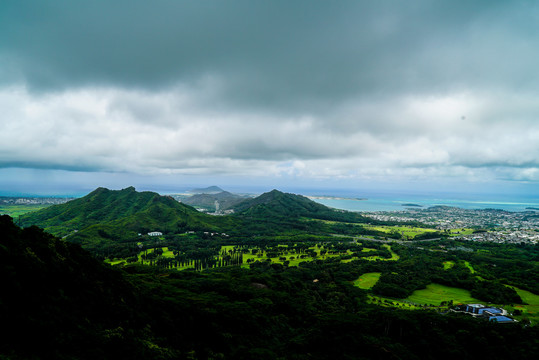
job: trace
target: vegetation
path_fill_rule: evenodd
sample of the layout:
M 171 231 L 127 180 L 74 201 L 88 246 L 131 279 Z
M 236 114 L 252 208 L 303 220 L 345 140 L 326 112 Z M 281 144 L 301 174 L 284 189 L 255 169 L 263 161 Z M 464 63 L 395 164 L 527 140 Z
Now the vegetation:
M 367 290 L 372 288 L 378 281 L 380 277 L 381 273 L 377 272 L 373 272 L 371 273 L 366 273 L 362 275 L 356 280 L 354 281 L 354 285 L 360 288 L 360 289 L 364 289 Z
M 256 261 L 247 269 L 239 267 L 210 269 L 203 272 L 185 271 L 166 271 L 134 265 L 115 270 L 97 261 L 77 245 L 64 242 L 35 227 L 20 230 L 7 215 L 0 218 L 0 269 L 3 280 L 3 290 L 0 294 L 0 321 L 10 331 L 0 338 L 0 358 L 110 359 L 124 358 L 139 359 L 217 359 L 327 359 L 336 357 L 373 359 L 400 358 L 440 359 L 449 357 L 505 359 L 512 358 L 533 359 L 539 345 L 539 327 L 525 327 L 520 323 L 502 326 L 464 316 L 437 313 L 433 311 L 410 311 L 393 309 L 371 303 L 366 291 L 356 287 L 350 282 L 374 268 L 392 268 L 407 260 L 405 248 L 394 249 L 402 255 L 399 261 L 389 262 L 357 261 L 346 263 L 332 260 L 306 262 L 296 268 Z
M 410 296 L 405 299 L 416 304 L 427 304 L 440 305 L 443 303 L 459 304 L 476 303 L 480 302 L 480 300 L 473 298 L 468 290 L 432 283 L 427 285 L 425 289 L 417 290 L 413 292 Z
M 357 213 L 341 211 L 329 208 L 300 195 L 284 193 L 277 190 L 273 190 L 253 199 L 249 199 L 242 202 L 232 208 L 239 215 L 245 217 L 259 219 L 298 219 L 302 217 L 316 219 L 355 223 L 368 223 L 369 219 Z
M 539 347 L 538 313 L 539 305 L 539 246 L 528 244 L 499 244 L 462 241 L 416 223 L 399 224 L 371 221 L 361 215 L 333 210 L 299 196 L 274 191 L 238 204 L 234 216 L 209 216 L 189 206 L 151 192 L 138 193 L 131 188 L 115 191 L 100 188 L 83 198 L 21 216 L 22 230 L 8 216 L 1 217 L 0 270 L 6 285 L 0 296 L 2 323 L 14 328 L 19 320 L 33 338 L 44 342 L 34 349 L 26 346 L 24 334 L 16 331 L 0 341 L 0 358 L 143 358 L 240 359 L 263 358 L 317 359 L 334 358 L 336 348 L 341 358 L 443 358 L 457 356 L 465 358 L 532 358 Z M 435 312 L 461 302 L 477 302 L 504 306 L 521 322 L 502 326 L 455 314 Z M 62 240 L 31 225 L 40 225 Z M 149 231 L 160 231 L 162 236 L 149 236 Z
M 16 219 L 21 215 L 31 212 L 43 209 L 51 205 L 46 204 L 26 204 L 22 205 L 16 204 L 0 204 L 0 215 L 4 214 L 12 217 Z
M 197 194 L 183 198 L 181 201 L 186 204 L 209 211 L 216 211 L 216 201 L 219 205 L 219 210 L 224 210 L 228 209 L 237 204 L 245 200 L 245 197 L 233 194 L 225 191 L 220 191 L 222 192 L 206 194 L 208 193 L 201 194 Z

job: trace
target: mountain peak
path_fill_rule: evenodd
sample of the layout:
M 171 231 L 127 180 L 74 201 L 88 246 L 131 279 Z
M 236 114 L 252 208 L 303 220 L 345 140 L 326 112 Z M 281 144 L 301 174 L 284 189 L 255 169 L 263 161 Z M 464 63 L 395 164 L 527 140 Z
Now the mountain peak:
M 188 191 L 189 193 L 198 194 L 215 194 L 223 192 L 224 190 L 217 186 L 211 186 L 204 188 L 200 188 L 192 189 Z
M 301 216 L 322 210 L 326 211 L 329 210 L 326 206 L 316 203 L 303 196 L 282 192 L 276 189 L 274 189 L 253 199 L 246 200 L 232 208 L 234 208 L 236 212 L 250 215 L 263 216 L 289 216 L 296 217 Z

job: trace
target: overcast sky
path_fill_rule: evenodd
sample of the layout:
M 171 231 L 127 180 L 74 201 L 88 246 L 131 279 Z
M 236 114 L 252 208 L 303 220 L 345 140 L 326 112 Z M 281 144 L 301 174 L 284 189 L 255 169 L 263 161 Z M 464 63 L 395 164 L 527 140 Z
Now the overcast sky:
M 539 182 L 539 3 L 535 1 L 253 1 L 131 1 L 44 1 L 4 0 L 0 4 L 0 188 L 4 191 L 32 192 L 41 187 L 77 189 L 99 186 L 125 187 L 131 185 L 170 189 L 195 184 L 327 187 L 443 188 L 536 189 Z

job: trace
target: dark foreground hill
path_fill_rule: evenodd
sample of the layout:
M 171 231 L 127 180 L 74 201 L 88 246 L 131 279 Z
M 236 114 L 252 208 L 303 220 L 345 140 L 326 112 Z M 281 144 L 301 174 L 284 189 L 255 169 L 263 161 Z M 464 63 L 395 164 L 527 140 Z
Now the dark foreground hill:
M 0 216 L 0 272 L 2 280 L 2 290 L 0 294 L 0 321 L 4 330 L 0 340 L 0 358 L 27 359 L 99 358 L 109 352 L 135 355 L 140 351 L 149 355 L 148 349 L 135 338 L 120 338 L 120 333 L 135 326 L 133 314 L 138 305 L 133 287 L 125 281 L 122 274 L 107 268 L 78 246 L 57 239 L 34 226 L 23 230 L 13 225 L 11 218 L 7 216 Z
M 523 327 L 519 324 L 498 325 L 467 316 L 443 315 L 430 311 L 416 311 L 389 309 L 367 304 L 365 292 L 350 285 L 348 280 L 367 269 L 356 269 L 354 264 L 309 263 L 301 267 L 286 268 L 260 263 L 249 269 L 233 268 L 208 271 L 200 274 L 192 272 L 149 272 L 148 268 L 127 267 L 126 271 L 114 270 L 98 262 L 78 246 L 53 237 L 34 227 L 23 229 L 16 227 L 7 215 L 0 218 L 0 275 L 3 281 L 0 296 L 0 322 L 4 331 L 0 339 L 0 359 L 337 359 L 534 359 L 539 349 L 539 327 Z

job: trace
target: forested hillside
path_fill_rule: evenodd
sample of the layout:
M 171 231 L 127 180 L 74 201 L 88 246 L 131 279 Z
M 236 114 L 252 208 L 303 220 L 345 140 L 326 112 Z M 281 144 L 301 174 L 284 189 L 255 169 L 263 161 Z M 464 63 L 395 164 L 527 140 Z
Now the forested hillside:
M 180 203 L 169 197 L 150 192 L 138 192 L 132 187 L 117 191 L 100 188 L 83 197 L 64 204 L 52 206 L 36 212 L 26 214 L 20 218 L 22 226 L 37 225 L 57 236 L 65 237 L 71 242 L 78 243 L 91 250 L 95 250 L 110 246 L 116 248 L 122 244 L 131 243 L 140 241 L 139 237 L 153 231 L 159 231 L 165 233 L 183 233 L 187 231 L 218 231 L 227 220 L 208 216 L 199 212 L 190 206 Z
M 0 358 L 19 359 L 120 359 L 335 359 L 336 354 L 343 359 L 441 359 L 448 358 L 477 359 L 534 359 L 539 349 L 538 327 L 525 327 L 520 324 L 499 325 L 456 314 L 439 314 L 432 311 L 411 311 L 386 308 L 367 303 L 367 292 L 351 285 L 350 281 L 369 268 L 337 262 L 313 262 L 290 268 L 261 263 L 255 264 L 250 269 L 234 268 L 209 270 L 202 273 L 187 271 L 156 271 L 149 267 L 130 266 L 120 270 L 114 270 L 96 260 L 78 246 L 59 240 L 35 227 L 20 229 L 13 224 L 11 218 L 3 215 L 0 219 L 0 271 L 3 281 L 3 290 L 0 294 L 0 320 L 7 331 L 0 339 Z
M 60 236 L 68 235 L 75 230 L 79 230 L 91 225 L 109 223 L 114 221 L 130 230 L 136 231 L 153 230 L 156 222 L 174 225 L 181 219 L 185 223 L 192 222 L 196 224 L 203 223 L 201 214 L 191 207 L 180 203 L 171 198 L 151 192 L 137 192 L 132 186 L 123 190 L 117 191 L 100 188 L 83 197 L 64 204 L 52 206 L 37 212 L 30 213 L 21 217 L 21 224 L 25 226 L 37 224 L 54 234 Z
M 23 215 L 19 220 L 22 226 L 36 225 L 57 236 L 64 237 L 68 241 L 80 244 L 85 248 L 93 252 L 102 254 L 121 253 L 123 257 L 133 253 L 136 244 L 148 242 L 146 234 L 153 231 L 161 232 L 169 238 L 176 238 L 192 232 L 201 233 L 226 233 L 232 236 L 242 238 L 263 235 L 332 234 L 374 234 L 378 232 L 349 224 L 338 224 L 310 221 L 314 219 L 321 219 L 359 223 L 369 220 L 356 213 L 335 210 L 314 202 L 302 196 L 284 193 L 274 190 L 256 198 L 245 201 L 235 207 L 236 212 L 235 216 L 212 216 L 199 212 L 190 206 L 180 203 L 169 197 L 150 192 L 138 192 L 131 187 L 117 191 L 100 188 L 79 199 Z
M 303 196 L 294 194 L 286 193 L 276 190 L 272 190 L 253 199 L 246 200 L 232 207 L 237 214 L 248 217 L 264 219 L 287 218 L 297 219 L 303 217 L 318 219 L 365 223 L 369 220 L 357 213 L 343 211 L 329 208 L 321 204 L 315 202 Z

